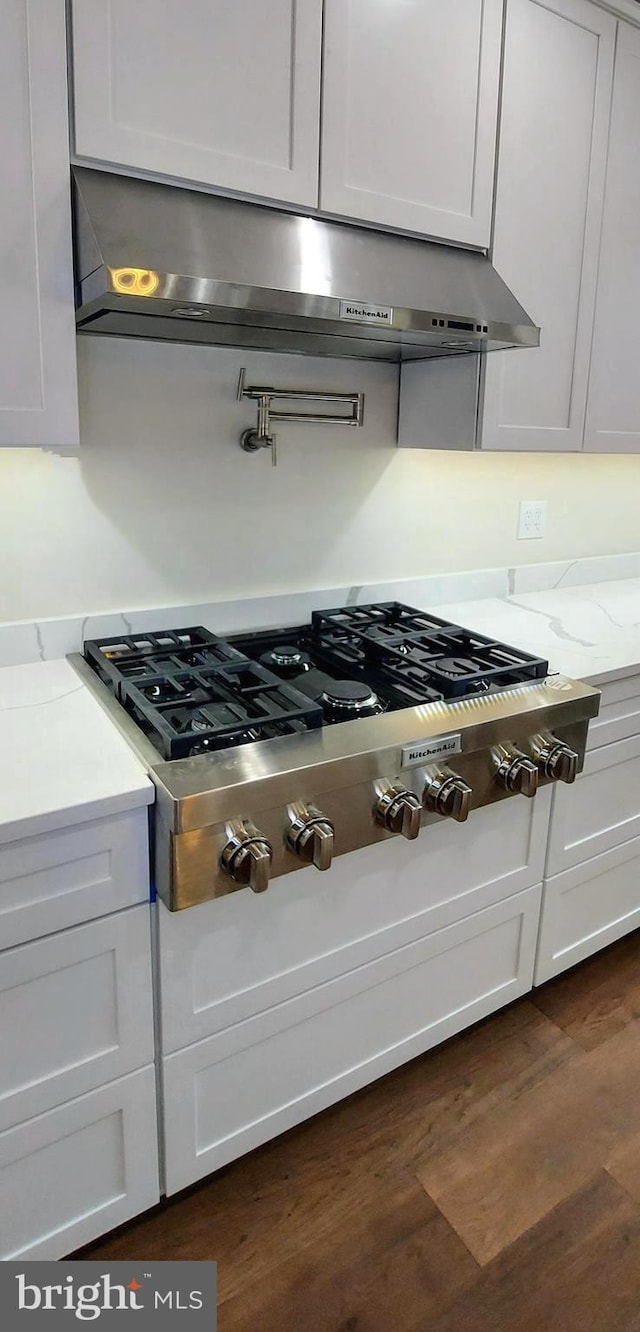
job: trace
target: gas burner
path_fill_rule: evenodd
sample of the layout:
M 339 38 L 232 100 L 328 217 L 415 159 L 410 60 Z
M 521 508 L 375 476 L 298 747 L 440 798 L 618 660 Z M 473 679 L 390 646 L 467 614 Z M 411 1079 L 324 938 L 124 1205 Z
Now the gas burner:
M 144 694 L 150 701 L 156 704 L 160 703 L 173 702 L 180 698 L 180 693 L 171 680 L 161 680 L 144 687 Z M 183 701 L 187 701 L 189 694 L 183 695 Z
M 252 742 L 261 738 L 258 730 L 250 728 L 243 731 L 228 734 L 219 739 L 215 734 L 206 736 L 192 744 L 189 750 L 189 757 L 195 757 L 201 754 L 213 753 L 225 749 Z M 200 729 L 197 725 L 193 727 L 194 731 Z
M 453 680 L 464 679 L 474 676 L 477 672 L 478 668 L 478 663 L 470 659 L 462 657 L 452 657 L 450 658 L 438 658 L 432 664 L 434 669 L 436 669 L 443 677 L 447 677 Z M 485 687 L 488 687 L 487 682 L 483 682 Z
M 291 678 L 311 670 L 311 660 L 308 654 L 294 644 L 285 644 L 277 646 L 266 652 L 260 658 L 261 663 L 270 670 L 282 678 Z
M 191 757 L 251 742 L 261 738 L 260 731 L 249 725 L 226 732 L 222 737 L 218 734 L 214 717 L 208 718 L 202 714 L 195 713 L 190 716 L 188 724 L 190 732 L 194 734 L 203 733 L 202 738 L 194 742 L 189 749 L 187 756 Z
M 205 717 L 194 714 L 190 720 L 190 729 L 194 732 L 204 732 L 211 731 L 212 727 L 212 722 Z
M 352 681 L 336 680 L 327 685 L 319 700 L 328 721 L 340 721 L 363 717 L 370 717 L 385 711 L 384 705 L 368 685 Z

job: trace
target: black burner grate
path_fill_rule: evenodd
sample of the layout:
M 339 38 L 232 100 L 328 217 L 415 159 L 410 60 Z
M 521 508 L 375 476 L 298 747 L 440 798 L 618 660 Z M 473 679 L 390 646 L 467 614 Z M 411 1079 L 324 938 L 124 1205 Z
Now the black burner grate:
M 505 689 L 543 678 L 548 672 L 547 662 L 401 603 L 393 602 L 315 612 L 310 625 L 221 639 L 202 627 L 86 642 L 85 657 L 167 760 L 312 729 L 353 719 L 346 705 L 338 714 L 325 704 L 333 683 L 366 685 L 375 698 L 376 711 L 390 711 Z M 286 661 L 279 670 L 277 650 L 285 648 Z M 300 653 L 299 673 L 295 673 L 292 649 Z
M 202 627 L 155 635 L 131 636 L 85 643 L 85 656 L 166 758 L 171 759 L 314 728 L 322 725 L 322 711 L 318 704 Z
M 313 629 L 319 650 L 380 673 L 392 683 L 432 692 L 441 698 L 459 698 L 473 693 L 506 688 L 543 677 L 549 672 L 547 662 L 402 604 L 393 602 L 361 607 L 343 608 L 314 613 L 312 619 Z

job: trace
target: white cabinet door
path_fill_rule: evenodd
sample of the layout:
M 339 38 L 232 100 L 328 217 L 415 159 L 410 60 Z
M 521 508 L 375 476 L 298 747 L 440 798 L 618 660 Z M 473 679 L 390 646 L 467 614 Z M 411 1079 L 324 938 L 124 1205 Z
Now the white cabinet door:
M 161 0 L 72 0 L 75 140 L 76 153 L 82 157 L 222 188 L 314 206 L 317 199 L 322 0 Z
M 309 867 L 274 881 L 267 893 L 237 892 L 186 911 L 171 913 L 158 902 L 159 925 L 162 1049 L 167 1054 L 324 985 L 340 976 L 470 916 L 541 881 L 544 872 L 551 790 L 546 786 L 534 800 L 512 799 L 507 807 L 502 801 L 474 812 L 464 825 L 444 819 L 424 827 L 418 842 L 396 838 L 337 857 L 328 875 Z
M 340 978 L 268 1010 L 163 1060 L 167 1191 L 169 1195 L 309 1117 L 525 993 L 531 988 L 542 889 L 538 885 L 355 969 Z
M 65 0 L 2 0 L 0 22 L 0 446 L 59 446 L 65 449 L 78 445 L 78 425 L 68 152 L 65 20 Z
M 584 769 L 574 786 L 555 785 L 546 871 L 547 876 L 557 874 L 640 836 L 640 734 L 587 752 Z
M 0 953 L 0 1130 L 9 1128 L 154 1060 L 154 1044 L 149 907 L 142 905 L 22 946 Z
M 638 372 L 638 316 L 640 304 L 640 30 L 621 22 L 618 33 L 608 161 L 585 442 L 585 450 L 605 452 L 640 452 L 640 376 Z
M 491 449 L 582 450 L 607 147 L 615 31 L 613 16 L 586 0 L 508 0 L 493 255 L 494 266 L 541 329 L 541 347 L 487 356 L 482 447 Z
M 473 245 L 488 246 L 490 235 L 501 38 L 502 0 L 346 0 L 325 0 L 321 184 L 320 203 L 324 210 Z
M 640 926 L 640 837 L 622 844 L 547 880 L 544 885 L 542 911 L 534 984 L 540 984 L 581 961 Z
M 0 1134 L 0 1259 L 57 1259 L 154 1205 L 159 1199 L 155 1072 L 151 1065 Z

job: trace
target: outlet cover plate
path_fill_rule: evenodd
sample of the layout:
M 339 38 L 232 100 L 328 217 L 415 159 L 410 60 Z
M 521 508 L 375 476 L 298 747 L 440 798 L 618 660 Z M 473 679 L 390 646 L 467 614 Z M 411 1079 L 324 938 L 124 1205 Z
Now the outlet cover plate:
M 540 539 L 544 537 L 546 529 L 547 509 L 547 502 L 543 500 L 521 500 L 519 508 L 519 514 L 517 534 L 517 539 Z

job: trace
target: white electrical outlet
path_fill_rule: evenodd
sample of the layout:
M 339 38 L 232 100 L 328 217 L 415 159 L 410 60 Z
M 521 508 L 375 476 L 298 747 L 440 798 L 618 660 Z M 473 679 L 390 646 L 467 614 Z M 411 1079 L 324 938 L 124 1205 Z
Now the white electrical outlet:
M 517 534 L 517 539 L 540 539 L 545 535 L 547 512 L 547 502 L 543 500 L 521 500 L 519 508 L 519 516 Z

